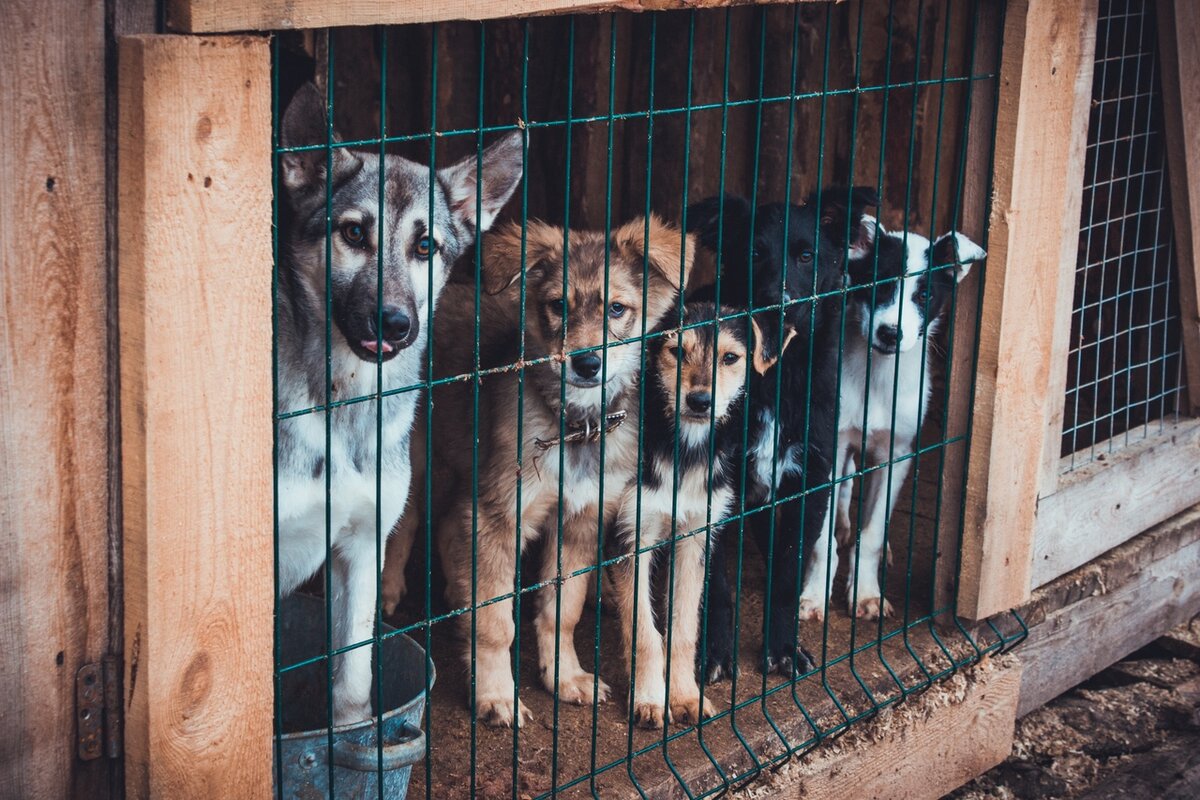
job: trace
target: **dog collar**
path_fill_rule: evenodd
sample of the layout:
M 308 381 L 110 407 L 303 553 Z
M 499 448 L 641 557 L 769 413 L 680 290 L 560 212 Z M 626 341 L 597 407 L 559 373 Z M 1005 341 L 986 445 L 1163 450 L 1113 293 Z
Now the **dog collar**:
M 627 411 L 622 410 L 606 414 L 603 421 L 590 417 L 572 422 L 568 422 L 566 427 L 569 432 L 558 438 L 546 440 L 539 438 L 535 438 L 535 444 L 540 450 L 545 451 L 558 444 L 567 444 L 581 442 L 595 442 L 599 440 L 602 434 L 607 434 L 619 427 L 626 420 Z

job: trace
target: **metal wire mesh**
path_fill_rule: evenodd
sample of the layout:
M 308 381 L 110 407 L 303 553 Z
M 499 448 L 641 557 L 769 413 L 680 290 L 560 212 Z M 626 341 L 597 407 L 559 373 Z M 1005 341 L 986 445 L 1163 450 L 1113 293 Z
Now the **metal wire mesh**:
M 1019 617 L 966 629 L 936 585 L 957 568 L 938 562 L 946 496 L 965 480 L 946 467 L 948 454 L 966 447 L 968 434 L 948 432 L 947 370 L 955 347 L 973 348 L 975 332 L 953 326 L 958 304 L 980 305 L 980 282 L 950 293 L 941 331 L 921 355 L 918 394 L 932 396 L 917 442 L 890 435 L 885 457 L 757 502 L 745 493 L 752 418 L 744 415 L 733 447 L 742 472 L 736 500 L 724 512 L 711 506 L 716 438 L 708 440 L 707 509 L 682 508 L 676 492 L 668 504 L 672 535 L 643 545 L 648 445 L 647 378 L 635 381 L 636 463 L 630 489 L 636 504 L 632 552 L 606 550 L 615 523 L 597 511 L 580 522 L 570 509 L 585 501 L 604 509 L 615 480 L 605 467 L 584 490 L 566 485 L 568 414 L 568 362 L 599 353 L 604 388 L 616 347 L 636 347 L 636 374 L 646 375 L 664 338 L 693 330 L 750 332 L 750 317 L 825 304 L 842 320 L 833 339 L 807 342 L 806 363 L 832 353 L 837 386 L 846 381 L 841 356 L 861 331 L 842 316 L 854 297 L 881 295 L 962 265 L 933 259 L 918 271 L 886 276 L 878 244 L 858 278 L 765 306 L 752 302 L 685 325 L 690 299 L 660 326 L 650 317 L 652 213 L 669 225 L 681 285 L 691 204 L 710 195 L 742 193 L 751 210 L 771 200 L 797 203 L 820 187 L 867 185 L 880 195 L 879 220 L 904 244 L 986 218 L 986 191 L 969 198 L 964 187 L 991 166 L 967 159 L 971 141 L 990 142 L 999 48 L 979 45 L 1002 27 L 995 4 L 916 1 L 592 16 L 328 31 L 316 37 L 279 37 L 275 53 L 277 213 L 277 573 L 286 568 L 298 494 L 289 483 L 297 439 L 306 437 L 319 456 L 304 465 L 317 499 L 305 533 L 327 566 L 300 589 L 328 600 L 314 625 L 322 645 L 309 655 L 295 656 L 281 601 L 277 637 L 276 787 L 281 797 L 348 793 L 336 689 L 354 652 L 371 652 L 373 708 L 387 709 L 388 644 L 410 635 L 432 659 L 417 667 L 429 706 L 409 796 L 645 796 L 670 791 L 698 798 L 737 785 L 1023 637 Z M 485 147 L 513 130 L 519 134 L 523 178 L 502 216 L 516 224 L 511 330 L 500 358 L 491 353 L 496 316 L 485 284 L 499 245 L 495 233 L 468 235 L 433 321 L 417 379 L 385 380 L 384 298 L 391 254 L 379 243 L 354 279 L 342 267 L 356 229 L 416 213 L 426 238 L 464 206 L 439 201 L 451 164 L 474 164 L 473 220 L 486 212 Z M 700 669 L 699 689 L 719 703 L 703 722 L 640 729 L 628 699 L 634 665 L 618 639 L 613 585 L 603 578 L 642 553 L 658 553 L 668 686 L 694 665 L 671 663 L 678 555 L 689 541 L 703 543 L 703 608 L 714 601 L 714 547 L 728 554 L 735 672 L 712 685 Z M 897 611 L 873 621 L 846 614 L 856 595 L 828 591 L 844 574 L 830 570 L 818 619 L 790 623 L 816 662 L 762 675 L 777 563 L 794 556 L 804 572 L 833 555 L 804 542 L 804 557 L 775 548 L 778 508 L 828 506 L 828 533 L 835 528 L 830 489 L 852 498 L 851 562 L 862 547 L 864 492 L 851 488 L 865 477 L 884 484 L 882 594 Z M 333 466 L 340 456 L 370 485 L 370 559 L 377 578 L 394 520 L 382 510 L 397 491 L 380 461 L 389 410 L 405 398 L 416 398 L 413 488 L 400 521 L 414 525 L 406 595 L 385 620 L 383 583 L 373 583 L 371 635 L 338 639 L 342 480 Z M 614 313 L 622 224 L 633 219 L 641 314 L 633 334 L 568 348 L 568 308 L 561 300 L 545 318 L 562 324 L 556 352 L 537 352 L 527 326 L 547 305 L 532 285 L 535 268 L 561 276 L 563 298 L 581 273 L 570 263 L 583 230 L 600 231 L 600 306 Z M 511 631 L 512 705 L 535 715 L 508 728 L 488 727 L 479 712 L 485 668 L 479 642 L 507 618 Z M 503 476 L 488 471 L 488 436 L 500 426 L 514 433 L 510 539 L 503 554 L 485 538 L 488 493 Z M 378 163 L 403 155 L 424 170 L 426 190 L 407 206 L 388 169 L 379 169 L 367 211 L 348 227 L 337 195 Z M 467 458 L 465 547 L 447 546 L 434 513 L 450 456 Z M 348 325 L 337 308 L 338 293 L 356 280 L 376 293 L 356 375 L 340 371 Z M 288 141 L 285 109 L 312 79 L 327 111 L 318 141 Z M 368 797 L 386 795 L 391 751 L 384 734 L 357 745 Z M 569 639 L 561 634 L 567 585 L 591 582 L 594 598 Z M 579 706 L 567 702 L 558 679 L 568 649 L 579 653 L 587 683 Z M 296 362 L 282 336 L 307 335 L 316 384 L 293 392 Z M 432 309 L 438 285 L 435 241 L 410 256 Z M 346 456 L 338 424 L 352 409 L 372 409 L 358 435 L 374 444 Z M 548 515 L 529 524 L 524 498 L 547 472 L 556 484 Z M 307 246 L 312 318 L 298 325 L 293 274 Z M 549 369 L 559 404 L 547 431 L 529 410 Z M 584 567 L 565 558 L 571 524 L 586 526 L 594 537 Z M 503 591 L 482 591 L 480 573 L 498 559 L 512 566 Z M 583 422 L 603 466 L 617 429 Z M 718 254 L 712 279 L 718 299 L 736 296 Z M 298 696 L 288 686 L 305 670 L 317 677 L 317 695 Z M 291 738 L 303 729 L 315 732 L 292 774 Z M 499 421 L 491 401 L 505 380 L 514 411 Z M 544 630 L 532 611 L 551 598 L 553 631 Z M 469 444 L 452 455 L 441 442 L 451 427 Z M 777 418 L 789 399 L 777 388 L 765 409 Z M 444 571 L 468 586 L 444 600 Z M 885 403 L 895 426 L 898 368 Z M 677 368 L 672 425 L 679 426 L 681 367 Z M 814 196 L 816 208 L 843 200 L 844 190 Z M 439 320 L 463 319 L 449 346 Z M 700 621 L 699 651 L 720 633 Z M 767 548 L 754 544 L 754 525 L 770 527 Z M 442 353 L 455 347 L 466 363 L 452 370 Z M 675 530 L 688 512 L 699 513 L 699 525 Z M 354 152 L 365 165 L 346 170 L 339 162 Z M 809 380 L 800 403 L 812 407 L 815 388 Z M 764 468 L 773 475 L 785 468 L 772 457 Z M 672 470 L 683 469 L 676 438 Z M 602 680 L 617 688 L 606 704 Z M 311 186 L 294 176 L 306 164 Z M 297 587 L 280 576 L 282 596 Z M 602 410 L 616 402 L 603 387 Z M 536 219 L 555 223 L 551 237 Z M 543 449 L 534 434 L 557 441 Z
M 1178 292 L 1162 124 L 1162 99 L 1153 4 L 1138 0 L 1102 0 L 1099 13 L 1093 95 L 1086 154 L 1081 224 L 1062 443 L 1067 471 L 1161 431 L 1178 417 L 1183 386 Z

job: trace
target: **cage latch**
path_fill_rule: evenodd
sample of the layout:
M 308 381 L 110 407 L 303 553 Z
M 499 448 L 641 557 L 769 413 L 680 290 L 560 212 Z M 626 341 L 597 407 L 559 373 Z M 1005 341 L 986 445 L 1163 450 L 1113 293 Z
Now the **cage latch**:
M 119 659 L 109 654 L 100 661 L 83 665 L 76 673 L 76 696 L 77 748 L 79 759 L 87 761 L 104 757 L 115 759 L 120 757 L 122 749 L 120 686 L 121 674 Z

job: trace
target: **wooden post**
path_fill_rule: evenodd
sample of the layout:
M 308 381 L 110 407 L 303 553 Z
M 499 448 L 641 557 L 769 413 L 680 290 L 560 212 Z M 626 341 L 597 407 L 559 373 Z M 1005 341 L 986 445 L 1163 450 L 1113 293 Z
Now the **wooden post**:
M 1073 0 L 1011 0 L 1006 12 L 994 159 L 993 200 L 979 347 L 962 539 L 958 613 L 976 620 L 1015 606 L 1028 598 L 1034 526 L 1048 419 L 1063 393 L 1051 389 L 1055 360 L 1066 356 L 1050 346 L 1062 334 L 1057 321 L 1065 285 L 1062 270 L 1075 270 L 1073 257 L 1064 264 L 1065 240 L 1077 237 L 1082 172 L 1073 161 L 1077 137 L 1086 135 L 1086 125 L 1079 125 L 1079 72 L 1094 47 L 1096 3 Z
M 104 3 L 20 0 L 5 4 L 0 33 L 0 287 L 0 538 L 0 681 L 7 693 L 0 711 L 0 796 L 18 798 L 107 797 L 109 759 L 79 760 L 75 738 L 75 675 L 83 664 L 99 661 L 108 651 L 108 490 L 106 388 Z
M 1200 51 L 1196 46 L 1200 36 L 1200 7 L 1192 0 L 1159 0 L 1157 7 L 1165 131 L 1175 239 L 1175 251 L 1179 282 L 1180 311 L 1189 408 L 1182 409 L 1200 415 L 1200 285 L 1196 260 L 1200 255 Z
M 125 534 L 126 780 L 128 797 L 268 797 L 271 793 L 273 591 L 271 323 L 271 95 L 267 39 L 135 36 L 120 41 L 119 235 L 123 485 Z

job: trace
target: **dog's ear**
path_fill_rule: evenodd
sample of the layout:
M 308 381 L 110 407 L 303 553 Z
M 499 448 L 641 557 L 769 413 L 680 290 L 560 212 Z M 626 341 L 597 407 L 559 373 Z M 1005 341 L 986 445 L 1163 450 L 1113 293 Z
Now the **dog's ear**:
M 742 198 L 731 194 L 710 197 L 693 204 L 687 209 L 687 230 L 697 234 L 700 244 L 716 253 L 719 239 L 727 254 L 736 242 L 744 247 L 747 239 L 752 208 L 749 202 Z
M 451 166 L 439 170 L 439 176 L 448 193 L 448 202 L 452 213 L 481 232 L 489 229 L 500 211 L 513 194 L 523 175 L 524 163 L 522 135 L 520 131 L 513 131 L 492 143 L 479 154 L 472 154 Z M 482 175 L 477 169 L 482 163 Z M 476 221 L 477 210 L 480 217 Z
M 866 208 L 879 206 L 880 200 L 875 191 L 869 187 L 856 186 L 851 188 L 832 187 L 810 197 L 808 203 L 816 205 L 819 199 L 821 217 L 820 226 L 822 233 L 840 249 L 844 249 L 851 261 L 866 257 L 872 249 L 879 226 L 877 220 L 866 213 Z
M 334 176 L 348 175 L 362 167 L 362 158 L 346 148 L 332 148 L 331 155 L 323 148 L 283 153 L 280 159 L 280 169 L 283 185 L 293 197 L 313 196 L 324 188 L 327 163 L 331 157 Z M 281 144 L 285 147 L 301 147 L 326 144 L 329 140 L 325 102 L 315 85 L 306 82 L 295 94 L 284 113 L 281 128 Z M 332 142 L 340 142 L 340 137 L 334 132 Z
M 643 263 L 646 268 L 646 318 L 648 327 L 656 325 L 677 300 L 680 291 L 686 287 L 695 259 L 695 236 L 665 222 L 652 213 L 649 217 L 638 217 L 612 231 L 613 249 L 630 262 L 640 276 Z
M 485 241 L 483 261 L 481 270 L 483 290 L 490 295 L 500 294 L 518 282 L 522 274 L 522 264 L 527 279 L 538 278 L 555 265 L 561 266 L 563 233 L 562 229 L 537 220 L 528 220 L 525 227 L 524 242 L 524 262 L 522 262 L 522 225 L 517 222 L 508 222 L 490 233 Z
M 956 232 L 949 232 L 936 239 L 932 247 L 932 266 L 939 267 L 953 265 L 953 272 L 956 282 L 961 282 L 969 273 L 971 263 L 982 260 L 987 257 L 986 251 L 963 234 Z
M 779 359 L 796 334 L 795 328 L 787 322 L 782 322 L 782 335 L 780 335 L 782 314 L 781 309 L 770 309 L 753 314 L 750 319 L 753 333 L 752 364 L 755 370 L 761 375 L 765 374 Z

